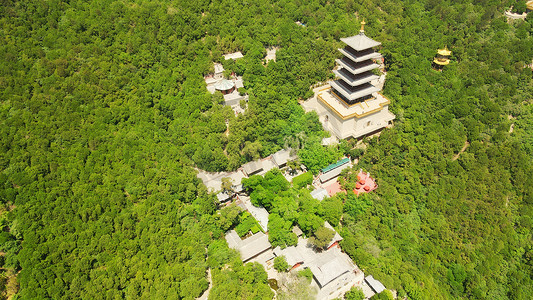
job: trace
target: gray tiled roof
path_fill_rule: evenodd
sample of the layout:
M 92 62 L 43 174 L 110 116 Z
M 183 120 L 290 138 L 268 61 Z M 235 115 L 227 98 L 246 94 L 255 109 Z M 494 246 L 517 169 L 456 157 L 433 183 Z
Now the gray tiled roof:
M 380 77 L 376 75 L 369 71 L 355 75 L 343 68 L 341 68 L 337 70 L 333 70 L 333 73 L 338 77 L 347 83 L 351 86 L 355 86 L 370 82 L 379 78 Z
M 379 281 L 375 279 L 374 279 L 372 275 L 370 275 L 366 277 L 365 280 L 372 289 L 373 290 L 377 293 L 380 293 L 385 290 L 385 288 L 383 284 Z
M 272 155 L 272 158 L 274 162 L 277 166 L 281 166 L 285 165 L 288 161 L 293 160 L 297 158 L 297 156 L 293 155 L 291 155 L 291 150 L 289 149 L 283 149 L 277 152 Z
M 360 51 L 381 45 L 381 43 L 374 40 L 368 37 L 363 33 L 361 33 L 352 37 L 344 38 L 339 39 L 354 49 L 358 51 Z
M 215 89 L 218 90 L 228 90 L 234 87 L 235 85 L 233 82 L 226 79 L 223 79 L 215 84 Z
M 321 201 L 325 198 L 329 197 L 327 190 L 326 190 L 322 188 L 318 188 L 318 189 L 313 190 L 310 194 L 313 198 Z
M 243 165 L 243 169 L 248 176 L 251 174 L 253 174 L 262 170 L 263 168 L 263 167 L 260 161 L 253 161 Z
M 271 248 L 271 245 L 268 240 L 268 236 L 261 232 L 260 232 L 244 240 L 243 239 L 243 243 L 239 249 L 243 263 L 263 252 Z
M 359 62 L 364 61 L 370 59 L 378 58 L 381 56 L 378 52 L 370 51 L 360 52 L 353 54 L 350 50 L 346 49 L 338 49 L 343 55 L 349 58 L 355 62 Z
M 347 272 L 350 272 L 352 268 L 346 261 L 331 251 L 329 251 L 321 255 L 315 260 L 309 263 L 309 267 L 318 283 L 323 287 L 338 277 L 342 275 Z
M 245 262 L 271 248 L 271 245 L 268 240 L 268 236 L 261 232 L 253 235 L 243 240 L 242 241 L 234 229 L 227 233 L 225 237 L 229 247 L 235 249 L 239 251 L 241 255 L 241 259 Z
M 380 89 L 374 86 L 369 83 L 364 83 L 364 84 L 353 87 L 350 86 L 341 80 L 331 81 L 330 84 L 335 90 L 337 92 L 341 94 L 345 97 L 351 101 L 355 100 L 359 98 L 371 95 L 376 92 L 380 91 Z
M 303 255 L 299 252 L 297 248 L 293 246 L 291 246 L 282 250 L 279 246 L 274 249 L 274 254 L 277 256 L 284 256 L 286 260 L 290 267 L 292 267 L 297 264 L 299 263 L 303 263 L 304 259 Z

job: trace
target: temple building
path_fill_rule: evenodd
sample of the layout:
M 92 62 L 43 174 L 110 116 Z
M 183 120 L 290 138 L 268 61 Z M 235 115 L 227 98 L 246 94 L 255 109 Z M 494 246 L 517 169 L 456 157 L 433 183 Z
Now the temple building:
M 232 107 L 236 114 L 241 113 L 244 111 L 241 105 L 241 100 L 248 101 L 248 95 L 239 93 L 239 88 L 244 88 L 242 77 L 232 74 L 229 79 L 224 79 L 224 69 L 222 64 L 218 63 L 214 63 L 214 73 L 209 74 L 204 77 L 206 84 L 207 90 L 212 94 L 219 90 L 223 94 L 224 98 L 224 104 Z M 237 59 L 243 56 L 238 52 L 226 55 L 227 59 Z
M 222 79 L 215 84 L 214 87 L 216 91 L 220 91 L 223 95 L 226 95 L 232 93 L 235 89 L 235 83 L 231 81 L 226 79 Z
M 317 112 L 324 127 L 339 139 L 352 138 L 359 138 L 378 131 L 388 126 L 395 117 L 388 109 L 390 101 L 379 92 L 383 84 L 384 76 L 378 77 L 380 65 L 375 62 L 383 56 L 373 49 L 382 44 L 366 36 L 364 32 L 364 20 L 361 24 L 360 34 L 350 37 L 340 39 L 346 46 L 339 50 L 343 55 L 342 59 L 337 59 L 338 68 L 332 71 L 338 77 L 327 86 L 317 92 L 316 96 L 303 105 L 306 110 L 313 110 Z
M 435 70 L 442 71 L 442 68 L 450 63 L 449 55 L 450 57 L 451 53 L 452 52 L 445 47 L 444 49 L 438 49 L 437 51 L 437 55 L 434 59 L 433 62 L 433 66 Z

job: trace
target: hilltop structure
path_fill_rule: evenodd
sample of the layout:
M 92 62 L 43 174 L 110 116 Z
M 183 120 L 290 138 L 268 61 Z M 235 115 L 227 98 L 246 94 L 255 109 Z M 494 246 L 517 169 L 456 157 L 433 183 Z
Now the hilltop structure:
M 357 180 L 355 189 L 352 191 L 357 195 L 358 195 L 362 193 L 367 193 L 372 191 L 376 189 L 378 187 L 375 181 L 376 180 L 371 177 L 369 172 L 367 173 L 363 172 L 361 168 L 357 176 Z
M 365 23 L 363 19 L 359 35 L 340 39 L 346 44 L 344 48 L 339 50 L 343 55 L 342 59 L 337 59 L 338 68 L 332 71 L 338 77 L 324 88 L 318 91 L 317 95 L 303 105 L 310 110 L 316 111 L 325 129 L 329 131 L 340 140 L 351 137 L 358 138 L 378 131 L 389 125 L 396 116 L 388 111 L 389 100 L 379 93 L 384 78 L 377 75 L 380 65 L 374 61 L 381 58 L 381 54 L 374 51 L 374 48 L 382 44 L 366 36 L 364 32 Z
M 443 67 L 449 64 L 450 62 L 449 56 L 450 56 L 452 52 L 445 47 L 444 49 L 438 49 L 437 54 L 433 61 L 433 65 L 434 69 L 438 71 L 442 71 Z
M 242 77 L 232 74 L 229 79 L 224 79 L 224 68 L 222 64 L 218 63 L 214 63 L 214 73 L 208 75 L 204 77 L 206 84 L 207 90 L 212 94 L 219 90 L 223 94 L 224 98 L 224 104 L 232 107 L 236 114 L 245 111 L 240 107 L 241 100 L 248 101 L 248 94 L 241 95 L 238 91 L 238 89 L 244 87 Z M 226 60 L 232 59 L 236 60 L 243 57 L 241 52 L 234 53 L 223 55 Z

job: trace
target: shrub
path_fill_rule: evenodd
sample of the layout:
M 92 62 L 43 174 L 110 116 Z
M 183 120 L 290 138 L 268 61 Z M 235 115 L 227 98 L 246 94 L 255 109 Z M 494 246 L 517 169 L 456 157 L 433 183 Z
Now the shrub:
M 289 267 L 289 265 L 287 262 L 285 257 L 283 256 L 279 256 L 274 259 L 274 268 L 279 272 L 286 272 Z
M 312 184 L 313 180 L 313 175 L 311 172 L 307 172 L 295 177 L 294 177 L 292 182 L 295 187 L 299 189 L 300 188 L 304 187 L 310 184 Z

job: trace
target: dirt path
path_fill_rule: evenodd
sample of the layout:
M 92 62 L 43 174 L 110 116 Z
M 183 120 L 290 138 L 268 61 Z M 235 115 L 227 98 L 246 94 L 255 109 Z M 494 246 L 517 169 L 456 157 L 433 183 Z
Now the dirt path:
M 452 159 L 452 161 L 454 161 L 458 159 L 458 158 L 468 147 L 470 145 L 468 141 L 467 142 L 466 140 L 464 145 L 458 154 L 455 155 Z
M 509 134 L 513 133 L 515 124 L 513 123 L 510 125 Z M 508 114 L 508 120 L 512 120 L 516 118 L 514 116 L 510 114 L 509 116 Z
M 7 278 L 5 294 L 4 294 L 7 300 L 9 300 L 13 299 L 16 293 L 18 292 L 19 288 L 19 284 L 17 281 L 17 277 L 20 272 L 20 271 L 16 273 L 12 273 L 12 271 L 8 271 L 7 274 Z
M 226 123 L 227 130 L 226 128 L 225 135 L 228 136 L 229 136 L 229 123 Z
M 199 300 L 207 300 L 209 295 L 210 289 L 211 289 L 213 284 L 212 283 L 211 269 L 209 267 L 207 277 L 208 278 L 209 286 L 207 290 L 198 298 L 196 299 Z

